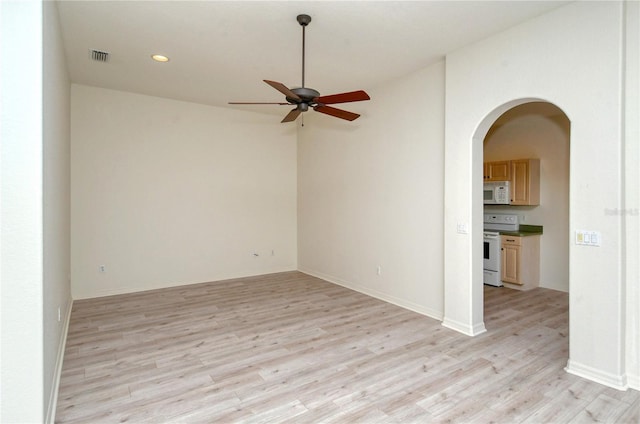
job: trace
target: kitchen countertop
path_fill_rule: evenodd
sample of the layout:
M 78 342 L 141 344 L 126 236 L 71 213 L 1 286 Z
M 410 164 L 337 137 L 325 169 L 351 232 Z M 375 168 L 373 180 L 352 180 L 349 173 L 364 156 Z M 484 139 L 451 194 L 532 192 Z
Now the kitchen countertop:
M 531 225 L 527 225 L 521 224 L 518 231 L 499 231 L 500 235 L 515 236 L 522 237 L 538 235 L 543 235 L 543 226 Z

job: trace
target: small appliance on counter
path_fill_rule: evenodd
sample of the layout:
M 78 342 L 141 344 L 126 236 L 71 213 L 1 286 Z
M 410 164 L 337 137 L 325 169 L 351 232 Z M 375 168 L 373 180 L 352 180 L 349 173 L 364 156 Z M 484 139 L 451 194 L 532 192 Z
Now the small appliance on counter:
M 503 286 L 501 279 L 501 246 L 500 231 L 519 231 L 519 218 L 517 214 L 489 213 L 485 213 L 484 216 L 484 275 L 483 280 L 485 284 L 499 287 Z

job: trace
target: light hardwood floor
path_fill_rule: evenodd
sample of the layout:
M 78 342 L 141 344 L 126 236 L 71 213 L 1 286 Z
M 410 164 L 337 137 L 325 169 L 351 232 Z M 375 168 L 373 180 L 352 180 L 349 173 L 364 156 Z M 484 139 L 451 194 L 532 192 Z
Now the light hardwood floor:
M 134 422 L 225 423 L 229 422 L 362 423 L 392 422 L 565 423 L 599 422 L 638 423 L 640 419 L 640 394 L 636 391 L 618 391 L 564 372 L 568 354 L 568 294 L 542 288 L 524 292 L 485 286 L 485 323 L 489 332 L 472 338 L 443 327 L 440 322 L 298 272 L 291 272 L 74 302 L 60 385 L 56 423 Z

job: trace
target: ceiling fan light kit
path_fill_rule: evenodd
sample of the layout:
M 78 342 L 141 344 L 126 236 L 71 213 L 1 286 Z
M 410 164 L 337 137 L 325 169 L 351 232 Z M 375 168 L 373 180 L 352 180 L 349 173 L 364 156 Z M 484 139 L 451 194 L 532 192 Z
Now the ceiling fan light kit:
M 310 16 L 305 14 L 299 14 L 296 19 L 302 28 L 302 87 L 290 89 L 280 82 L 268 80 L 263 81 L 285 95 L 287 103 L 279 102 L 272 103 L 266 102 L 229 102 L 229 104 L 262 104 L 293 105 L 296 107 L 290 111 L 281 122 L 290 122 L 295 121 L 300 114 L 307 111 L 310 107 L 316 111 L 331 116 L 351 121 L 356 119 L 361 115 L 351 112 L 326 105 L 332 104 L 371 100 L 366 92 L 362 90 L 355 91 L 323 96 L 316 90 L 305 86 L 305 31 L 306 27 L 312 20 Z

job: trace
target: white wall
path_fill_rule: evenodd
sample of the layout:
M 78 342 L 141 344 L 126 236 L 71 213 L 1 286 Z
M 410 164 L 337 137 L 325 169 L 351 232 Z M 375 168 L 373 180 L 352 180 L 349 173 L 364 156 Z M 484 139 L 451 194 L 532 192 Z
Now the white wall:
M 482 141 L 491 123 L 505 110 L 528 99 L 548 100 L 566 112 L 571 122 L 570 205 L 570 232 L 580 229 L 596 230 L 602 234 L 602 246 L 594 247 L 570 245 L 570 350 L 569 371 L 616 387 L 625 387 L 624 297 L 622 268 L 626 259 L 621 254 L 626 242 L 621 217 L 605 214 L 606 209 L 623 205 L 622 150 L 625 142 L 621 126 L 622 119 L 623 33 L 624 4 L 617 2 L 576 2 L 447 56 L 446 96 L 445 192 L 445 322 L 461 323 L 470 333 L 482 325 L 482 297 L 477 295 L 482 284 L 481 251 L 482 203 L 481 199 Z M 455 233 L 456 222 L 470 222 L 472 232 L 468 237 Z M 637 46 L 638 39 L 626 41 Z M 626 282 L 635 286 L 638 282 Z
M 442 263 L 443 138 L 444 63 L 440 63 L 375 89 L 367 89 L 372 101 L 347 104 L 344 108 L 363 114 L 358 120 L 350 123 L 319 114 L 307 113 L 305 126 L 299 129 L 298 160 L 298 261 L 300 270 L 434 317 L 441 318 L 443 310 Z M 382 274 L 376 273 L 379 265 Z
M 37 423 L 43 420 L 43 226 L 42 81 L 43 77 L 42 56 L 42 3 L 38 1 L 0 2 L 0 112 L 0 138 L 1 142 L 0 161 L 0 331 L 1 335 L 0 358 L 0 423 Z
M 498 125 L 491 128 L 484 141 L 484 161 L 494 161 L 525 158 L 540 158 L 540 206 L 484 206 L 484 212 L 493 211 L 515 213 L 526 220 L 523 224 L 543 226 L 544 233 L 540 241 L 540 286 L 565 292 L 569 290 L 569 140 L 570 122 L 555 106 L 537 103 L 528 103 L 506 112 L 498 121 Z M 558 113 L 561 115 L 548 115 L 544 113 Z
M 43 102 L 43 147 L 44 161 L 43 165 L 44 203 L 44 282 L 43 286 L 44 364 L 44 404 L 48 422 L 53 422 L 64 349 L 67 325 L 71 310 L 70 275 L 70 87 L 57 12 L 56 2 L 44 2 Z
M 72 295 L 76 299 L 296 269 L 296 130 L 294 125 L 282 125 L 272 116 L 200 105 L 73 84 L 72 88 L 71 153 L 71 251 Z M 107 272 L 98 271 L 102 264 Z
M 640 390 L 640 263 L 638 259 L 640 255 L 640 171 L 638 165 L 640 161 L 640 41 L 640 2 L 626 2 L 626 40 L 625 115 L 624 123 L 625 131 L 624 159 L 625 195 L 623 207 L 620 213 L 624 222 L 624 234 L 627 235 L 625 249 L 626 306 L 626 359 L 628 382 L 630 387 Z

